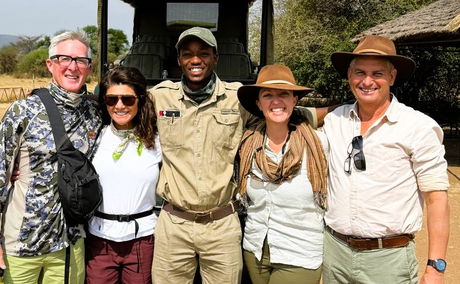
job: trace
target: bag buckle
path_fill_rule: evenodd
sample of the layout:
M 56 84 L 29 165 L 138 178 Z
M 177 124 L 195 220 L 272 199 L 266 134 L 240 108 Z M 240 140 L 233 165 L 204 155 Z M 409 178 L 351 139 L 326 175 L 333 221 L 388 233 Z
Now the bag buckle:
M 118 215 L 117 217 L 117 221 L 120 222 L 130 222 L 130 215 Z

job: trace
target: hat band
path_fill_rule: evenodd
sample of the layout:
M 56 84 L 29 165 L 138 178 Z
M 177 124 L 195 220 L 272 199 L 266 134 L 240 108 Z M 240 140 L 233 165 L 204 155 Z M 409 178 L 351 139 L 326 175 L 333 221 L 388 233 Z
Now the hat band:
M 360 54 L 368 54 L 373 55 L 371 54 L 384 55 L 390 55 L 390 54 L 381 50 L 375 49 L 363 49 L 355 53 Z
M 282 80 L 268 80 L 270 81 L 266 81 L 259 83 L 262 84 L 286 84 L 295 86 L 296 85 L 288 81 Z

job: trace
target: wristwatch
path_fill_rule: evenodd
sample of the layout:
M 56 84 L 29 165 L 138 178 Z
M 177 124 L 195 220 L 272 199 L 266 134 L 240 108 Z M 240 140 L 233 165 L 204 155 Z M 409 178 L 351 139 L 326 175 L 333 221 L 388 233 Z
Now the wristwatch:
M 427 265 L 434 267 L 438 272 L 443 272 L 445 271 L 447 266 L 447 262 L 443 259 L 439 259 L 431 260 L 433 259 L 428 259 Z

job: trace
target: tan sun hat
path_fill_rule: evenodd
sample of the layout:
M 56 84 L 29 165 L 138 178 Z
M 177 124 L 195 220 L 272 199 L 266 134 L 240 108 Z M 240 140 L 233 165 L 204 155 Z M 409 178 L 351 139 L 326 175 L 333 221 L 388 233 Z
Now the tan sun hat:
M 310 91 L 313 89 L 296 85 L 296 82 L 292 72 L 287 66 L 281 65 L 265 65 L 260 71 L 257 78 L 256 84 L 250 85 L 245 85 L 239 88 L 237 94 L 240 102 L 246 110 L 255 115 L 262 118 L 264 117 L 262 112 L 261 112 L 256 104 L 260 88 L 268 88 L 286 90 L 292 90 L 299 99 L 305 96 Z
M 397 71 L 397 76 L 395 84 L 399 85 L 409 79 L 415 69 L 415 62 L 408 57 L 397 55 L 395 45 L 393 41 L 385 37 L 373 35 L 368 35 L 363 38 L 352 52 L 336 52 L 331 55 L 331 62 L 342 77 L 347 78 L 348 69 L 351 61 L 355 58 L 361 56 L 375 56 L 387 59 L 392 63 Z

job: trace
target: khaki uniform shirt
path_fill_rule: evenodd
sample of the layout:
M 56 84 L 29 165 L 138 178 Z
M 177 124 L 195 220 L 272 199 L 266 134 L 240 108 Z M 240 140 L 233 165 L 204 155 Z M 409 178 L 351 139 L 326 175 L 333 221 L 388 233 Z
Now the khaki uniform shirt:
M 246 127 L 258 120 L 239 104 L 237 97 L 237 90 L 242 84 L 222 82 L 218 77 L 214 92 L 210 98 L 198 105 L 185 95 L 180 82 L 165 81 L 157 85 L 150 90 L 154 102 L 160 141 L 163 152 L 163 163 L 157 188 L 157 194 L 169 202 L 184 209 L 194 211 L 205 211 L 228 204 L 236 194 L 236 182 L 233 178 L 234 166 L 234 160 L 241 137 Z M 316 124 L 315 112 L 305 108 L 309 120 Z

